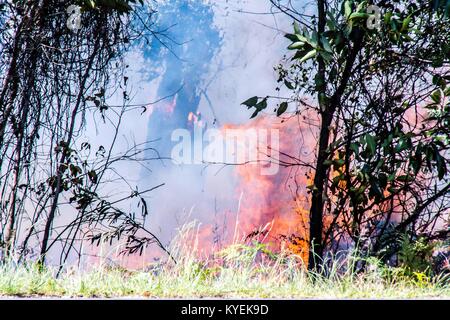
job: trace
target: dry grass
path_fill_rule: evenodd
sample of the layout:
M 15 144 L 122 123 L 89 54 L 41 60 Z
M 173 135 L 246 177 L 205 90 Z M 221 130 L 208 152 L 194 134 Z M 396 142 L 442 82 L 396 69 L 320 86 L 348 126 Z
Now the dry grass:
M 353 255 L 331 261 L 326 274 L 314 274 L 301 268 L 297 257 L 284 254 L 269 254 L 261 244 L 247 245 L 236 243 L 217 253 L 215 259 L 198 259 L 198 252 L 195 243 L 184 238 L 177 241 L 178 245 L 172 247 L 172 253 L 176 256 L 177 264 L 172 263 L 156 264 L 146 272 L 100 266 L 89 272 L 82 272 L 78 270 L 65 271 L 59 277 L 55 277 L 56 269 L 48 268 L 41 270 L 34 264 L 16 265 L 10 262 L 0 266 L 0 296 L 29 296 L 38 295 L 68 297 L 148 297 L 171 298 L 179 297 L 188 298 L 208 297 L 257 298 L 450 298 L 450 282 L 448 277 L 437 277 L 431 278 L 419 273 L 411 277 L 404 277 L 402 270 L 383 267 L 377 260 L 368 260 L 368 271 L 358 275 L 351 270 L 356 260 Z

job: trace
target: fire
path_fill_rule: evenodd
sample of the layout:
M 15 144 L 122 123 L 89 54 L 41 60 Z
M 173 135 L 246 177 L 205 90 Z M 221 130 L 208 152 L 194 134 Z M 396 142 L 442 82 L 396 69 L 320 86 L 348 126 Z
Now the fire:
M 300 121 L 297 117 L 284 120 L 271 116 L 262 116 L 241 125 L 224 125 L 220 130 L 235 129 L 277 130 L 280 143 L 275 144 L 269 138 L 267 142 L 268 150 L 257 150 L 262 152 L 270 153 L 270 149 L 278 148 L 278 158 L 263 157 L 264 161 L 249 163 L 238 164 L 231 166 L 236 183 L 234 193 L 230 195 L 229 202 L 238 204 L 237 212 L 232 212 L 236 218 L 230 218 L 229 212 L 219 212 L 217 220 L 225 225 L 219 227 L 225 229 L 226 233 L 219 232 L 221 239 L 216 239 L 217 233 L 213 224 L 203 223 L 191 230 L 186 231 L 181 242 L 184 250 L 190 254 L 209 255 L 216 253 L 230 246 L 245 243 L 250 244 L 254 242 L 264 243 L 274 252 L 288 252 L 300 257 L 303 263 L 307 264 L 309 248 L 309 220 L 310 198 L 307 187 L 312 184 L 313 174 L 311 167 L 314 162 L 317 139 L 315 135 L 317 131 L 314 125 L 317 115 L 305 112 L 304 120 L 308 117 L 310 121 Z M 277 173 L 268 175 L 262 174 L 262 168 L 268 166 L 268 161 L 276 162 L 280 165 Z M 126 266 L 142 267 L 142 257 L 126 257 Z M 201 114 L 189 113 L 187 121 L 193 125 L 199 125 Z M 164 256 L 155 246 L 145 251 L 144 255 L 148 257 Z M 114 257 L 122 257 L 117 252 Z M 245 148 L 245 143 L 240 146 Z M 125 264 L 122 259 L 121 265 Z
M 199 123 L 197 122 L 201 121 L 201 114 L 198 110 L 196 113 L 190 112 L 189 111 L 188 118 L 188 122 L 193 123 Z
M 271 161 L 278 161 L 281 166 L 277 175 L 261 175 L 261 167 L 265 164 L 257 164 L 239 165 L 235 167 L 235 173 L 238 177 L 239 183 L 235 194 L 240 196 L 239 221 L 236 222 L 238 234 L 247 240 L 251 239 L 261 241 L 261 238 L 270 245 L 272 249 L 277 250 L 287 249 L 291 252 L 300 256 L 305 263 L 307 263 L 308 253 L 308 237 L 309 231 L 308 227 L 310 200 L 306 187 L 312 183 L 312 176 L 310 170 L 301 164 L 311 163 L 314 157 L 315 140 L 313 135 L 314 129 L 309 124 L 296 121 L 281 121 L 272 117 L 261 117 L 249 123 L 239 126 L 226 126 L 226 127 L 246 129 L 251 128 L 273 128 L 278 130 L 280 139 L 279 146 L 280 158 Z M 270 229 L 265 228 L 264 234 L 260 232 L 261 228 L 270 223 Z M 291 154 L 297 152 L 300 148 L 300 154 Z
M 169 101 L 162 101 L 156 106 L 165 113 L 169 115 L 171 115 L 173 114 L 176 107 L 178 98 L 178 94 L 177 94 Z

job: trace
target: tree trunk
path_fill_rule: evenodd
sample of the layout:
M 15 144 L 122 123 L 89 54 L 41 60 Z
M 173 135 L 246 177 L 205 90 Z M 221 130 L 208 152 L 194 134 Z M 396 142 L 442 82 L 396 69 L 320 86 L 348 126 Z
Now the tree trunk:
M 320 85 L 317 86 L 319 106 L 321 114 L 322 122 L 319 140 L 319 145 L 314 182 L 314 187 L 312 193 L 312 199 L 310 211 L 310 232 L 309 234 L 310 248 L 308 263 L 308 269 L 312 270 L 317 268 L 320 259 L 323 253 L 322 237 L 323 223 L 323 192 L 327 177 L 327 169 L 324 165 L 324 162 L 328 156 L 326 152 L 330 135 L 329 128 L 333 115 L 329 111 L 329 106 L 324 98 L 326 95 L 326 87 L 325 80 L 326 66 L 324 61 L 320 55 L 318 57 L 318 74 L 317 76 L 321 78 Z M 326 18 L 326 4 L 325 0 L 317 0 L 318 10 L 318 33 L 320 37 L 325 32 Z

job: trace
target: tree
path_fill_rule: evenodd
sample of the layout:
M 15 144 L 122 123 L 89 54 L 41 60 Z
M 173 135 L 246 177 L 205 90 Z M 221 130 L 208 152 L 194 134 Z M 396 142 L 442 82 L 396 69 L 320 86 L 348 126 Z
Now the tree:
M 387 262 L 399 249 L 395 239 L 406 232 L 410 238 L 423 238 L 428 241 L 448 237 L 447 221 L 450 205 L 449 156 L 450 75 L 449 71 L 450 55 L 450 1 L 335 1 L 315 0 L 315 13 L 311 16 L 299 11 L 290 1 L 271 0 L 274 8 L 294 19 L 294 32 L 286 34 L 291 43 L 289 47 L 295 54 L 281 66 L 279 82 L 291 91 L 293 95 L 278 105 L 277 116 L 298 117 L 311 105 L 304 104 L 305 98 L 315 100 L 320 120 L 313 184 L 307 187 L 311 190 L 309 269 L 318 268 L 324 253 L 337 250 L 343 243 L 357 245 L 364 254 L 382 256 Z M 255 107 L 255 116 L 266 108 L 268 97 L 253 100 L 249 107 Z
M 121 154 L 115 154 L 113 150 L 123 115 L 136 107 L 129 106 L 129 94 L 123 57 L 134 41 L 145 41 L 157 34 L 151 29 L 154 10 L 150 3 L 144 5 L 143 1 L 127 0 L 74 0 L 75 8 L 59 0 L 22 1 L 12 0 L 0 3 L 0 45 L 2 52 L 0 59 L 0 185 L 1 190 L 0 243 L 4 259 L 14 253 L 23 258 L 38 248 L 37 257 L 43 264 L 50 248 L 56 243 L 61 243 L 61 263 L 65 260 L 81 235 L 93 240 L 111 241 L 115 238 L 125 237 L 129 251 L 139 250 L 141 246 L 155 241 L 162 246 L 135 215 L 119 208 L 117 203 L 132 198 L 139 199 L 142 206 L 141 218 L 146 219 L 147 207 L 142 196 L 146 191 L 132 190 L 131 195 L 118 200 L 111 200 L 99 191 L 99 186 L 113 178 L 114 164 L 120 161 L 146 161 L 142 156 L 149 149 L 137 144 Z M 109 145 L 92 151 L 89 141 L 80 141 L 89 114 L 98 114 L 116 129 Z M 107 104 L 107 96 L 119 89 L 123 95 L 123 106 L 111 106 Z M 66 223 L 54 228 L 57 215 L 63 215 Z M 68 211 L 76 211 L 75 217 L 69 216 Z M 142 238 L 137 232 L 145 232 Z

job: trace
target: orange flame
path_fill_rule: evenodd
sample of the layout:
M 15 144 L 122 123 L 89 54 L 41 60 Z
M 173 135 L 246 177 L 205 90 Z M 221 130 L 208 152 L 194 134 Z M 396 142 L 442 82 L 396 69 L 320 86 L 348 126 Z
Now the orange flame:
M 236 222 L 239 235 L 243 235 L 246 240 L 266 241 L 275 250 L 286 249 L 302 258 L 303 262 L 307 264 L 308 252 L 308 237 L 309 231 L 308 227 L 310 200 L 305 187 L 312 183 L 312 174 L 306 165 L 313 160 L 316 140 L 313 135 L 315 130 L 306 122 L 302 123 L 295 119 L 291 119 L 287 121 L 282 121 L 268 117 L 260 117 L 248 124 L 237 126 L 229 125 L 225 128 L 234 128 L 245 129 L 254 128 L 275 129 L 279 130 L 280 141 L 279 146 L 280 157 L 278 161 L 280 165 L 280 169 L 277 175 L 261 175 L 261 164 L 249 164 L 235 166 L 235 172 L 238 177 L 239 183 L 235 194 L 240 197 L 239 221 Z M 270 229 L 261 234 L 261 227 L 270 224 Z M 300 150 L 300 154 L 292 155 L 292 150 Z

